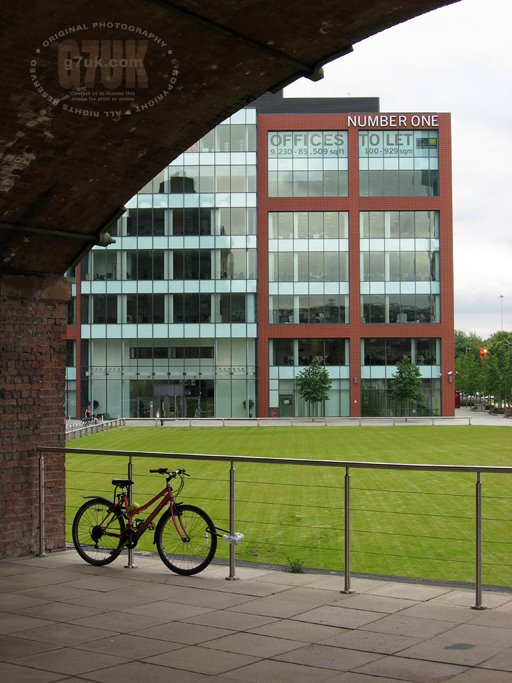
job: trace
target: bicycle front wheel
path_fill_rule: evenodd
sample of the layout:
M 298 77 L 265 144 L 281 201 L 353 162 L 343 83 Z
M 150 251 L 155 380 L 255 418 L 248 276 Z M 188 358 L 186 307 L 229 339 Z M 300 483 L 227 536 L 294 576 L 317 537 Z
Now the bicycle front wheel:
M 102 566 L 108 564 L 117 558 L 122 551 L 124 540 L 125 523 L 123 518 L 109 500 L 100 498 L 94 498 L 83 504 L 77 512 L 73 521 L 72 532 L 72 537 L 75 548 L 80 556 L 87 562 L 96 566 Z
M 192 575 L 200 572 L 208 566 L 214 557 L 217 545 L 217 538 L 212 520 L 203 510 L 192 505 L 180 505 L 176 511 L 176 522 L 179 532 L 175 527 L 169 510 L 163 514 L 156 529 L 155 540 L 158 552 L 165 565 L 173 572 L 183 575 Z M 185 530 L 187 537 L 182 539 L 181 524 Z

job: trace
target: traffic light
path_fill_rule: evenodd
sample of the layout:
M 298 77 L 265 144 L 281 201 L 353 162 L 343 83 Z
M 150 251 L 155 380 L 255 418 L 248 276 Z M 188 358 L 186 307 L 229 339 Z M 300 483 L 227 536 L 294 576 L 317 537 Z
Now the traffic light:
M 483 361 L 484 357 L 488 354 L 488 350 L 487 348 L 479 347 L 479 351 L 480 363 L 483 368 Z

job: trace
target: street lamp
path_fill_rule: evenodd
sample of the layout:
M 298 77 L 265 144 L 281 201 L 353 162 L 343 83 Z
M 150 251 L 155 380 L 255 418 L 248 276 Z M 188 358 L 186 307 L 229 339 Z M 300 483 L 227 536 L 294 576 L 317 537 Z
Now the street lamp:
M 503 301 L 504 295 L 500 295 L 500 299 L 501 317 L 501 331 L 503 331 Z

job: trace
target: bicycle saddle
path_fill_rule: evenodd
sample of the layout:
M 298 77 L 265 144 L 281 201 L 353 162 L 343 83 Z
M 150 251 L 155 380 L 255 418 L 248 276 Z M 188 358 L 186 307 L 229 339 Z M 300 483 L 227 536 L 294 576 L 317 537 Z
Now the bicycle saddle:
M 128 486 L 133 485 L 133 481 L 129 479 L 113 479 L 111 483 L 115 486 Z

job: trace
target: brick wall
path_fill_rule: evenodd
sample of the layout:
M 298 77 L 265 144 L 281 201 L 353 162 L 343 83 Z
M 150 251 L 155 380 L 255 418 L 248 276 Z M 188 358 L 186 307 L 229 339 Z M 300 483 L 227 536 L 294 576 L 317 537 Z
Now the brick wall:
M 63 446 L 65 441 L 64 400 L 66 303 L 69 297 L 69 285 L 63 277 L 53 275 L 40 277 L 4 275 L 0 277 L 0 552 L 1 558 L 39 552 L 39 446 Z M 46 522 L 47 550 L 64 548 L 65 512 L 65 490 L 64 457 L 46 455 Z

